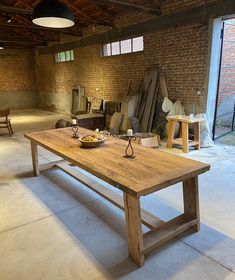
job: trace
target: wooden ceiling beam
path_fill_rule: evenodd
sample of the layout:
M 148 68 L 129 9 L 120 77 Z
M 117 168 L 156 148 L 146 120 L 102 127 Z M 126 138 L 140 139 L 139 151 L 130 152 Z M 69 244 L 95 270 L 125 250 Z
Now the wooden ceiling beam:
M 26 9 L 13 7 L 2 5 L 0 5 L 0 13 L 12 14 L 17 15 L 23 15 L 32 16 L 33 10 L 34 9 Z M 106 26 L 113 26 L 113 23 L 110 21 L 103 21 L 92 19 L 92 18 L 88 16 L 80 10 L 79 11 L 74 5 L 73 9 L 77 10 L 77 12 L 81 14 L 83 16 L 81 17 L 75 17 L 75 20 L 78 22 L 85 22 L 90 24 L 94 24 Z M 59 29 L 60 31 L 61 33 L 61 29 Z
M 167 28 L 177 27 L 189 24 L 198 24 L 205 25 L 210 18 L 215 18 L 226 15 L 231 14 L 235 14 L 235 4 L 234 0 L 224 0 L 215 3 L 211 3 L 206 5 L 206 10 L 203 6 L 192 8 L 188 10 L 171 14 L 163 15 L 146 21 L 123 27 L 124 28 L 110 30 L 103 33 L 88 36 L 74 41 L 41 48 L 37 50 L 40 55 L 50 53 L 71 50 L 69 49 L 73 49 L 90 46 L 90 45 L 101 44 L 125 39 L 130 38 L 136 36 L 141 36 L 145 34 L 145 33 L 157 31 Z
M 12 14 L 27 15 L 32 15 L 32 10 L 30 9 L 25 9 L 21 8 L 13 7 L 2 5 L 0 5 L 0 12 L 3 12 L 8 14 Z
M 0 42 L 17 42 L 21 43 L 28 42 L 43 43 L 42 42 L 46 43 L 48 41 L 44 38 L 40 38 L 24 37 L 19 37 L 15 36 L 13 37 L 9 37 L 1 36 L 0 38 Z
M 0 40 L 0 42 L 3 46 L 5 48 L 9 46 L 15 46 L 15 47 L 19 46 L 23 46 L 27 48 L 30 47 L 34 48 L 37 47 L 46 47 L 47 45 L 47 43 L 45 42 L 35 42 L 37 43 L 30 41 L 21 42 L 17 41 L 11 40 L 6 41 L 8 40 Z
M 24 25 L 8 23 L 0 23 L 0 28 L 9 29 L 14 29 L 16 30 L 23 29 L 38 30 L 50 32 L 57 32 L 68 35 L 78 36 L 82 36 L 82 32 L 80 31 L 73 31 L 72 29 L 68 30 L 55 28 L 50 28 L 42 27 L 30 24 L 28 25 Z
M 155 8 L 151 7 L 144 6 L 131 3 L 117 0 L 90 0 L 93 2 L 98 4 L 109 5 L 119 6 L 121 8 L 128 10 L 132 10 L 144 13 L 148 13 L 156 15 L 160 15 L 161 14 L 160 7 Z
M 107 21 L 102 21 L 102 22 L 98 20 L 92 19 L 88 19 L 77 17 L 75 17 L 76 22 L 82 22 L 95 25 L 108 26 L 112 27 L 113 25 L 113 21 L 105 20 Z
M 91 2 L 93 6 L 94 5 L 98 11 L 99 10 L 102 14 L 103 16 L 110 20 L 112 19 L 113 22 L 113 19 L 114 15 L 107 10 L 104 6 L 105 5 L 98 4 L 91 0 L 89 0 L 90 4 Z
M 150 0 L 148 1 L 150 5 L 153 5 L 159 8 L 161 6 L 161 2 L 160 1 L 162 0 Z
M 80 16 L 76 17 L 75 18 L 76 21 L 83 21 L 87 22 L 91 24 L 94 24 L 106 26 L 113 26 L 113 23 L 108 20 L 98 20 L 94 19 L 90 16 L 85 13 L 75 5 L 69 1 L 68 0 L 64 0 L 65 4 L 71 9 L 75 10 L 75 13 L 79 13 L 82 17 L 82 19 Z
M 22 44 L 40 45 L 46 46 L 47 44 L 47 42 L 45 41 L 41 41 L 23 40 L 15 39 L 16 38 L 12 39 L 0 39 L 0 42 L 3 43 L 7 43 Z

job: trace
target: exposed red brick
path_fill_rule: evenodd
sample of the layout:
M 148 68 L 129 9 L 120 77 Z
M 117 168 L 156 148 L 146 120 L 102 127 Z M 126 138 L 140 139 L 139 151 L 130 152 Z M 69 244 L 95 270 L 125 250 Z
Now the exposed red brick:
M 137 93 L 146 68 L 155 64 L 159 66 L 163 75 L 165 76 L 170 98 L 175 99 L 179 98 L 183 103 L 197 103 L 196 91 L 203 89 L 206 69 L 206 61 L 208 45 L 208 40 L 207 27 L 198 25 L 178 27 L 151 33 L 144 35 L 144 52 L 135 53 L 110 57 L 101 57 L 101 45 L 91 46 L 75 50 L 75 62 L 54 63 L 52 54 L 45 55 L 37 57 L 37 73 L 39 90 L 45 92 L 51 92 L 61 94 L 71 94 L 72 88 L 76 85 L 85 85 L 87 96 L 97 96 L 96 88 L 101 88 L 100 96 L 107 100 L 114 100 L 121 99 L 127 94 L 130 82 L 132 81 L 132 93 Z
M 0 51 L 0 91 L 5 91 L 30 90 L 35 89 L 34 61 L 34 50 L 8 49 Z

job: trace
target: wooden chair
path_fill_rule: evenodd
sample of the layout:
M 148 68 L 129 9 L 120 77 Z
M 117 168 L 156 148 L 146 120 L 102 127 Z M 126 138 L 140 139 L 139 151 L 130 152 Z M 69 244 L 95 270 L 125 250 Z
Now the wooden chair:
M 10 119 L 8 117 L 9 113 L 10 115 L 10 110 L 8 109 L 0 109 L 0 128 L 7 128 L 9 132 L 10 137 L 13 133 L 14 134 L 10 121 Z

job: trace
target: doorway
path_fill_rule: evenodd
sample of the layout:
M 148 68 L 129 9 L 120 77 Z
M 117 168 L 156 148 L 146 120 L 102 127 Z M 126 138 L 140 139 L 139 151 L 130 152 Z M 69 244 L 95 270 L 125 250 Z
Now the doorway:
M 220 54 L 219 67 L 217 87 L 217 91 L 215 103 L 215 110 L 213 126 L 212 133 L 213 131 L 213 139 L 215 140 L 225 136 L 229 134 L 234 133 L 233 140 L 234 138 L 234 143 L 230 143 L 235 145 L 235 80 L 235 19 L 231 19 L 222 21 L 222 26 L 220 40 Z

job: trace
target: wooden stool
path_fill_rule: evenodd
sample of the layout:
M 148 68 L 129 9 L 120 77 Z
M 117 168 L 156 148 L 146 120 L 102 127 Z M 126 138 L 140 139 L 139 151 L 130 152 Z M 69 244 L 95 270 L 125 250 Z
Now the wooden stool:
M 10 115 L 10 110 L 8 109 L 0 109 L 0 128 L 7 128 L 10 136 L 14 133 L 11 125 L 10 119 L 8 117 L 9 113 Z M 1 119 L 2 117 L 2 121 Z
M 191 118 L 188 116 L 181 116 L 181 118 L 177 118 L 176 116 L 168 116 L 167 119 L 169 123 L 168 137 L 167 144 L 167 148 L 172 148 L 173 144 L 180 145 L 182 145 L 182 148 L 184 153 L 188 153 L 189 151 L 189 146 L 194 146 L 198 151 L 200 148 L 200 122 L 205 120 L 202 118 L 194 118 L 196 117 Z M 181 130 L 182 138 L 174 138 L 175 125 L 177 121 L 181 123 Z M 189 140 L 188 134 L 189 128 L 189 124 L 193 124 L 194 126 L 194 142 L 193 140 Z

